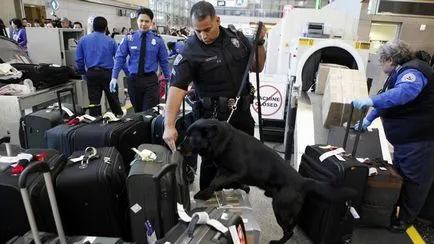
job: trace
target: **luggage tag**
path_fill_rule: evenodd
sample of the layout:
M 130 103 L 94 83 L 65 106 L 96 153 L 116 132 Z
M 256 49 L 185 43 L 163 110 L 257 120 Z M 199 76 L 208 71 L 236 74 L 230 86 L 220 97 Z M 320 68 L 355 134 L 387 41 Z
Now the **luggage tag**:
M 344 152 L 346 151 L 342 148 L 338 148 L 338 149 L 327 152 L 322 154 L 319 158 L 320 162 L 322 162 L 328 158 L 334 156 L 335 156 L 341 161 L 346 161 L 343 157 L 338 154 L 346 153 Z
M 369 170 L 369 175 L 367 176 L 374 176 L 378 174 L 378 172 L 376 168 L 374 167 L 370 167 Z

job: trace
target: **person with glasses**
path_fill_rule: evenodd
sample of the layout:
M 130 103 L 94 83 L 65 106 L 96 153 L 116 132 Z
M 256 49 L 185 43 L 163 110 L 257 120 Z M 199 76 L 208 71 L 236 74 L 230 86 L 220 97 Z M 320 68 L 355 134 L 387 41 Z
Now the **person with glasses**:
M 389 230 L 393 232 L 404 232 L 414 222 L 422 208 L 434 181 L 434 81 L 433 70 L 427 62 L 414 57 L 410 47 L 404 41 L 389 41 L 379 49 L 379 60 L 383 70 L 388 76 L 381 91 L 376 95 L 367 99 L 358 99 L 353 101 L 354 107 L 358 109 L 373 107 L 369 114 L 359 123 L 363 123 L 364 130 L 379 116 L 382 120 L 387 140 L 394 146 L 393 163 L 397 170 L 404 180 L 397 206 L 401 207 L 397 218 L 395 210 Z

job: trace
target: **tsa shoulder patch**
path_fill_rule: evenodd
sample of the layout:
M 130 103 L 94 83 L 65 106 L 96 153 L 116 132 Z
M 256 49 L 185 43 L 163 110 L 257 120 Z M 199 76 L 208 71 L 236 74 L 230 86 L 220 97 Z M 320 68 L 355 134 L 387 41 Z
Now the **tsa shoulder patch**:
M 405 74 L 403 77 L 402 75 L 401 81 L 404 82 L 412 82 L 416 81 L 416 75 L 412 73 L 409 73 Z
M 180 54 L 178 54 L 175 59 L 173 65 L 175 66 L 179 64 L 183 58 L 184 57 Z

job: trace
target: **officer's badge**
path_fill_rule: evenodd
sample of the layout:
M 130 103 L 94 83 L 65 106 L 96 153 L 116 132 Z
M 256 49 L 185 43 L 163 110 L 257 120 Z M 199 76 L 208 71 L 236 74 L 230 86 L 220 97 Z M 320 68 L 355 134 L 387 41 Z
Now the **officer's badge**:
M 129 41 L 133 41 L 133 35 L 132 34 L 128 34 L 127 37 L 127 38 Z
M 173 64 L 174 66 L 178 65 L 183 58 L 184 57 L 180 54 L 178 54 L 175 59 Z
M 152 45 L 156 45 L 156 39 L 152 39 L 151 43 Z
M 237 48 L 241 47 L 240 46 L 239 40 L 236 38 L 232 38 L 231 41 L 233 45 Z
M 404 75 L 401 79 L 401 81 L 406 82 L 411 82 L 416 81 L 416 76 L 412 73 L 408 73 Z

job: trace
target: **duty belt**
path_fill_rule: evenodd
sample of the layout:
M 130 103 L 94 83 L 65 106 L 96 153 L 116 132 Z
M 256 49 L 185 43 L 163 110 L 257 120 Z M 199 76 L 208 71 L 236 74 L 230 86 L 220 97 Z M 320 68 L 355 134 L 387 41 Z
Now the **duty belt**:
M 224 113 L 230 112 L 230 111 L 236 100 L 235 98 L 221 97 L 203 97 L 198 99 L 200 100 L 203 109 L 208 110 L 215 110 L 219 112 Z M 241 110 L 248 110 L 249 107 L 251 102 L 251 96 L 244 96 L 240 98 L 238 106 Z

